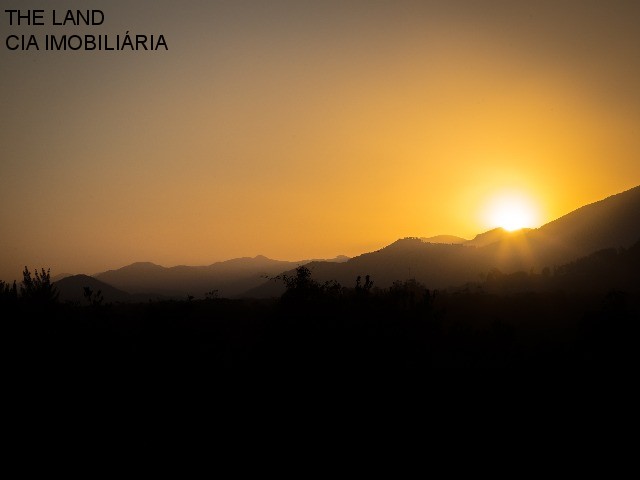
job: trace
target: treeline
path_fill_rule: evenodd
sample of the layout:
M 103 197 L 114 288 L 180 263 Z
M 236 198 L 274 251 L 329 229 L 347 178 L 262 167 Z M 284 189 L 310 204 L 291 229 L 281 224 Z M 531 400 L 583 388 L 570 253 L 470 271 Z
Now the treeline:
M 491 293 L 488 287 L 500 278 L 489 277 L 481 287 L 445 292 L 432 291 L 414 280 L 397 282 L 387 289 L 376 288 L 374 278 L 357 277 L 353 286 L 345 287 L 335 282 L 317 282 L 308 268 L 299 266 L 294 275 L 277 277 L 287 288 L 279 300 L 234 300 L 212 297 L 201 300 L 168 301 L 133 304 L 105 304 L 99 292 L 84 291 L 85 305 L 59 302 L 48 272 L 43 269 L 32 276 L 26 267 L 21 284 L 0 284 L 0 304 L 5 332 L 13 357 L 22 368 L 40 371 L 122 372 L 131 375 L 153 372 L 216 371 L 249 371 L 264 374 L 283 372 L 301 374 L 328 372 L 337 375 L 445 368 L 542 368 L 555 371 L 571 368 L 623 368 L 635 365 L 640 301 L 638 290 L 577 293 L 555 290 Z M 630 250 L 614 255 L 622 262 Z

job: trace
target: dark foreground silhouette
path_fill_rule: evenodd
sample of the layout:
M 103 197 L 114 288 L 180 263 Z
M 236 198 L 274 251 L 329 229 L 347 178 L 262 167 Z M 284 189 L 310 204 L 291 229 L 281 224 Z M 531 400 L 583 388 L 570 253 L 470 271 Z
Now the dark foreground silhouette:
M 105 304 L 99 292 L 84 289 L 85 304 L 58 303 L 54 286 L 44 270 L 33 279 L 27 269 L 21 285 L 0 284 L 3 336 L 9 346 L 12 372 L 53 375 L 61 373 L 142 375 L 199 372 L 244 372 L 264 375 L 288 373 L 303 375 L 322 373 L 344 376 L 448 368 L 493 368 L 542 369 L 559 372 L 568 369 L 615 369 L 636 368 L 640 295 L 624 291 L 572 292 L 557 290 L 491 294 L 482 284 L 452 292 L 431 291 L 415 281 L 395 282 L 392 287 L 379 291 L 369 277 L 357 279 L 353 288 L 344 288 L 334 282 L 318 283 L 307 268 L 299 267 L 294 275 L 280 277 L 287 289 L 279 300 L 235 300 L 215 298 L 133 304 Z M 494 274 L 485 284 L 491 287 L 497 281 Z

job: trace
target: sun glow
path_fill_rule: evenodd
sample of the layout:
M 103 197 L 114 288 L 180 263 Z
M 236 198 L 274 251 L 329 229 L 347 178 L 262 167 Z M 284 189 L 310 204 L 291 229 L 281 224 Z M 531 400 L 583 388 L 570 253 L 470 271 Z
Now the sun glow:
M 498 195 L 491 199 L 486 208 L 485 213 L 486 220 L 491 228 L 501 227 L 508 231 L 512 231 L 524 228 L 532 227 L 537 224 L 538 217 L 538 213 L 537 209 L 532 201 L 521 193 L 513 193 L 509 192 Z

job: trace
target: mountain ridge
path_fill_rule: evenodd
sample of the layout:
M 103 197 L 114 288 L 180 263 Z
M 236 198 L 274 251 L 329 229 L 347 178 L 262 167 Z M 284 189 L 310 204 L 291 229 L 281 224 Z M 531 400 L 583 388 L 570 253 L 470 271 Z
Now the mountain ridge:
M 640 186 L 631 189 L 579 208 L 537 229 L 522 229 L 511 233 L 499 228 L 477 235 L 473 240 L 457 245 L 428 243 L 417 237 L 400 239 L 381 249 L 356 256 L 340 266 L 333 266 L 321 263 L 313 263 L 308 265 L 317 281 L 335 280 L 346 286 L 351 286 L 358 276 L 370 275 L 378 287 L 389 287 L 394 281 L 413 278 L 432 288 L 445 288 L 477 280 L 492 270 L 507 272 L 543 270 L 566 264 L 603 249 L 622 247 L 628 248 L 640 239 Z M 247 293 L 257 296 L 273 296 L 281 292 L 283 287 L 277 288 L 272 281 Z M 291 275 L 294 271 L 284 272 Z
M 386 288 L 394 281 L 414 278 L 432 288 L 445 288 L 477 280 L 490 271 L 497 270 L 505 273 L 551 269 L 604 249 L 621 247 L 627 248 L 640 239 L 640 185 L 628 190 L 578 208 L 536 229 L 523 229 L 511 232 L 498 227 L 479 234 L 470 240 L 448 235 L 429 237 L 405 237 L 374 251 L 361 254 L 351 258 L 339 256 L 331 260 L 311 260 L 295 261 L 275 260 L 262 255 L 235 258 L 203 266 L 191 266 L 181 265 L 166 267 L 149 262 L 136 262 L 120 268 L 99 273 L 91 277 L 129 294 L 162 295 L 175 298 L 183 298 L 189 294 L 199 299 L 209 293 L 227 297 L 275 296 L 282 292 L 284 287 L 268 280 L 283 274 L 292 275 L 298 266 L 305 265 L 312 270 L 314 278 L 320 281 L 335 280 L 345 286 L 352 286 L 358 276 L 370 275 L 377 287 Z
M 302 264 L 308 263 L 313 260 L 289 261 L 271 259 L 263 255 L 257 255 L 253 257 L 240 257 L 218 262 L 204 266 L 191 266 L 181 265 L 166 267 L 149 262 L 138 262 L 116 269 L 104 271 L 94 275 L 93 277 L 115 287 L 133 294 L 158 294 L 176 298 L 183 298 L 188 295 L 200 298 L 212 292 L 224 297 L 234 297 L 262 283 L 265 279 Z M 345 261 L 346 256 L 338 256 L 332 259 L 322 261 L 335 262 Z

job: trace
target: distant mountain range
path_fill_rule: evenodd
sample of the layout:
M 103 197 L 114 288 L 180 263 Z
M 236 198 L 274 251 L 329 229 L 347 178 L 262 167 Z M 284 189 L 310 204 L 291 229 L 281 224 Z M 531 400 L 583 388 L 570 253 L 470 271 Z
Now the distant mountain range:
M 101 286 L 106 301 L 131 301 L 143 298 L 171 297 L 185 298 L 188 294 L 200 299 L 213 290 L 220 297 L 266 297 L 280 295 L 284 288 L 281 282 L 268 279 L 283 273 L 292 274 L 297 266 L 304 264 L 311 269 L 314 278 L 320 281 L 335 280 L 345 286 L 354 286 L 356 277 L 370 275 L 376 286 L 383 288 L 390 286 L 394 281 L 414 278 L 430 288 L 445 288 L 479 280 L 483 276 L 496 269 L 504 273 L 539 271 L 547 267 L 551 270 L 604 249 L 630 248 L 640 240 L 640 186 L 578 209 L 539 228 L 509 232 L 500 228 L 481 233 L 471 240 L 448 235 L 425 238 L 403 238 L 375 252 L 366 253 L 350 259 L 343 256 L 330 260 L 322 260 L 294 262 L 274 260 L 263 256 L 240 258 L 217 263 L 207 266 L 179 266 L 168 268 L 150 263 L 136 263 L 122 268 L 101 273 L 93 276 L 101 284 L 90 284 L 95 291 Z M 82 297 L 81 283 L 90 283 L 92 277 L 80 276 L 69 276 L 55 282 L 61 293 L 61 299 L 70 298 L 77 289 Z
M 190 295 L 200 299 L 208 295 L 224 297 L 236 297 L 251 289 L 264 283 L 266 279 L 277 275 L 282 272 L 313 261 L 307 260 L 295 262 L 275 260 L 259 255 L 253 258 L 245 257 L 219 262 L 206 266 L 177 266 L 168 268 L 148 262 L 139 262 L 114 270 L 99 273 L 90 277 L 85 275 L 70 275 L 54 281 L 61 292 L 61 299 L 76 300 L 83 298 L 82 288 L 78 288 L 78 283 L 83 281 L 94 290 L 101 289 L 104 297 L 110 301 L 132 301 L 141 299 L 176 298 L 183 299 Z M 330 263 L 346 262 L 350 257 L 339 256 L 330 260 L 321 260 Z M 118 291 L 110 290 L 104 286 L 114 288 Z M 122 294 L 130 295 L 125 298 Z

